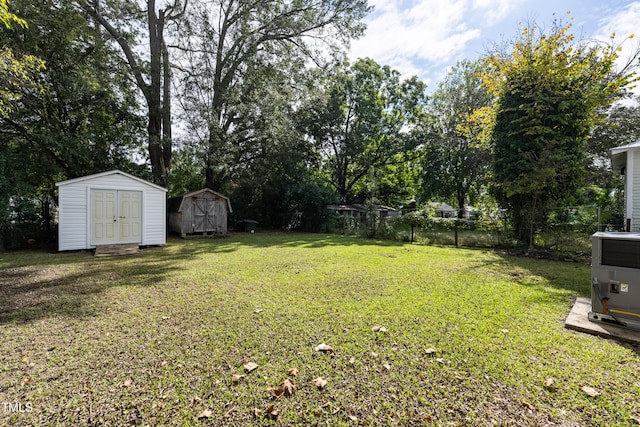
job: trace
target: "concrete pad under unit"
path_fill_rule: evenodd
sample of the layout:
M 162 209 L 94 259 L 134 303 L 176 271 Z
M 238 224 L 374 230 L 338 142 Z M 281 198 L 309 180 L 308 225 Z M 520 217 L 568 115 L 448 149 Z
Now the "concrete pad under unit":
M 640 331 L 636 331 L 610 324 L 599 322 L 593 322 L 588 319 L 588 314 L 591 308 L 591 302 L 590 298 L 580 297 L 575 300 L 574 305 L 565 322 L 565 327 L 569 329 L 600 336 L 606 338 L 619 340 L 635 344 L 640 344 Z

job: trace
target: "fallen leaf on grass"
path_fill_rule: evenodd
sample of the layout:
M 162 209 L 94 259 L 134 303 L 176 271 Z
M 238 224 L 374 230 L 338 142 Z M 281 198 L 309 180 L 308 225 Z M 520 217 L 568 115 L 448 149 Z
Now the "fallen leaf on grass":
M 523 401 L 521 402 L 523 406 L 530 410 L 534 410 L 535 409 L 533 405 L 530 403 L 526 401 Z
M 383 332 L 381 333 L 387 332 L 387 329 L 383 326 L 377 325 L 372 328 L 372 330 L 375 332 Z
M 285 397 L 290 396 L 295 392 L 296 388 L 295 384 L 290 380 L 288 379 L 289 378 L 285 379 L 283 384 L 282 387 Z
M 258 368 L 258 365 L 256 363 L 252 362 L 247 362 L 247 363 L 243 365 L 245 372 L 249 373 L 253 371 Z
M 371 357 L 376 358 L 378 357 L 378 354 L 374 352 L 372 352 L 370 353 Z
M 199 419 L 205 418 L 209 418 L 213 416 L 213 411 L 209 409 L 206 409 L 200 413 L 197 417 Z
M 430 355 L 432 355 L 436 353 L 436 350 L 432 348 L 429 348 L 425 350 L 425 354 Z
M 501 329 L 501 332 L 504 334 L 508 334 L 509 332 L 509 330 L 507 329 Z
M 553 387 L 554 383 L 555 382 L 553 378 L 549 378 L 544 381 L 544 383 L 545 387 L 549 388 Z
M 252 411 L 255 418 L 263 417 L 262 416 L 264 412 L 263 411 L 259 409 L 254 407 Z
M 314 350 L 317 352 L 323 352 L 331 354 L 334 354 L 334 349 L 330 346 L 324 343 L 322 343 L 315 347 L 314 346 Z
M 391 365 L 387 363 L 386 363 L 382 365 L 384 366 L 383 367 L 388 371 L 391 369 Z
M 353 356 L 349 359 L 349 363 L 352 364 L 354 364 L 356 360 L 355 359 Z
M 582 389 L 582 391 L 589 395 L 589 396 L 594 397 L 598 396 L 600 393 L 596 390 L 593 388 L 589 386 L 584 386 L 580 389 Z
M 347 418 L 348 418 L 352 421 L 357 422 L 358 420 L 357 416 L 356 416 L 352 414 L 347 414 Z
M 640 425 L 640 414 L 639 414 L 635 416 L 631 416 L 631 419 L 636 422 L 636 423 Z
M 274 405 L 271 405 L 266 411 L 266 415 L 267 415 L 274 419 L 278 417 L 280 412 L 279 410 L 274 407 Z
M 132 384 L 132 380 L 130 379 L 128 379 L 124 381 L 123 385 L 126 387 L 130 387 Z
M 299 371 L 298 369 L 294 368 L 290 368 L 288 371 L 288 375 L 290 376 L 294 376 L 294 377 L 298 375 Z
M 257 314 L 258 314 L 264 311 L 264 309 L 256 309 L 253 311 Z
M 295 392 L 296 388 L 295 384 L 287 378 L 282 385 L 283 386 L 278 387 L 270 386 L 269 390 L 273 392 L 274 396 L 278 397 L 282 396 L 289 397 Z
M 235 384 L 237 384 L 241 379 L 245 377 L 245 375 L 238 374 L 234 374 L 233 376 L 232 374 L 232 382 Z
M 313 380 L 315 386 L 321 389 L 325 387 L 327 383 L 327 380 L 326 380 L 321 377 L 319 377 Z

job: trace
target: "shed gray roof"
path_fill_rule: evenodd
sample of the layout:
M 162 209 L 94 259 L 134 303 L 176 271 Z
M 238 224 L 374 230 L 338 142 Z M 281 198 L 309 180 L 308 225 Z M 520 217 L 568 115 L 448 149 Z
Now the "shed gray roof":
M 162 191 L 167 192 L 167 189 L 163 187 L 142 179 L 132 175 L 119 170 L 113 170 L 80 177 L 63 181 L 56 183 L 58 187 L 80 182 L 94 179 L 110 175 L 121 175 L 144 184 L 155 188 Z
M 185 198 L 189 198 L 198 195 L 202 193 L 209 193 L 214 195 L 225 200 L 227 205 L 228 211 L 232 213 L 232 209 L 229 197 L 210 189 L 205 188 L 199 190 L 183 194 L 183 195 L 173 197 L 169 199 L 167 208 L 169 212 L 180 212 L 182 209 L 182 202 Z

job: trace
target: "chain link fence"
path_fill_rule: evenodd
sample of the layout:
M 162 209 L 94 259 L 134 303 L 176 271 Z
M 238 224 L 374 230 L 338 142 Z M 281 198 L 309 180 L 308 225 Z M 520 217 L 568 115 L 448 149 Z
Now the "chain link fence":
M 432 210 L 408 212 L 382 218 L 374 213 L 361 216 L 358 221 L 351 217 L 342 223 L 342 233 L 361 234 L 369 237 L 426 244 L 481 248 L 516 248 L 521 247 L 514 237 L 506 211 L 494 208 L 492 209 L 466 210 L 461 213 L 457 210 L 443 213 Z M 591 252 L 591 235 L 598 231 L 627 231 L 621 214 L 604 210 L 596 206 L 578 206 L 562 208 L 552 212 L 548 217 L 546 225 L 535 236 L 535 246 L 537 250 L 556 254 L 560 256 L 588 256 Z

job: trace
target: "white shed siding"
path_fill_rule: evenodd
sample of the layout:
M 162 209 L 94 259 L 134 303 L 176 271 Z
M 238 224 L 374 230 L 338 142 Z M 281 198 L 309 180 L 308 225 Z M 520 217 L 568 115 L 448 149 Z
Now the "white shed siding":
M 91 189 L 138 191 L 143 192 L 142 221 L 142 238 L 141 245 L 156 245 L 166 243 L 166 190 L 160 187 L 119 171 L 112 171 L 58 183 L 59 189 L 59 240 L 58 247 L 59 251 L 68 250 L 89 249 L 94 247 L 91 243 L 90 217 L 91 219 L 90 195 Z
M 87 214 L 87 207 L 86 188 L 78 186 L 66 186 L 59 189 L 59 250 L 74 250 L 87 248 L 88 221 Z
M 631 231 L 640 231 L 640 151 L 636 150 L 628 153 L 631 158 L 630 165 L 632 170 L 630 171 L 632 184 L 632 191 L 631 189 L 629 204 L 631 208 L 631 211 L 628 217 L 631 218 Z
M 166 196 L 164 192 L 154 191 L 155 192 L 148 191 L 144 193 L 143 202 L 143 228 L 142 245 L 151 245 L 164 244 L 166 241 Z

